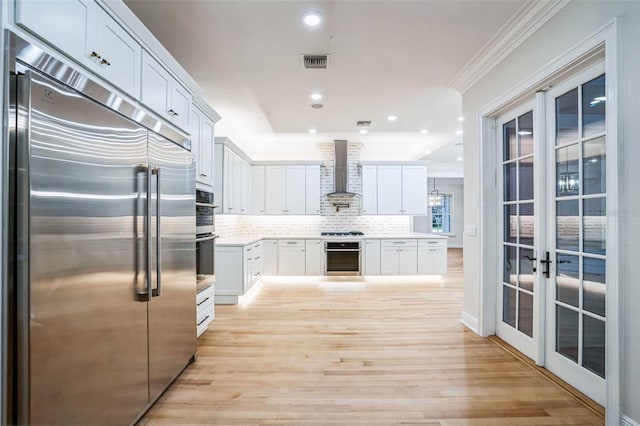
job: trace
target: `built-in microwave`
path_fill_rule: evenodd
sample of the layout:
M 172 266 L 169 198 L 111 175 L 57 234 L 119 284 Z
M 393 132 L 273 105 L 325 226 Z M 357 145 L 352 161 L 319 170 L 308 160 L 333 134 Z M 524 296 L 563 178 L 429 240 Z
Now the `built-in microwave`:
M 217 207 L 214 203 L 214 193 L 198 190 L 196 192 L 196 266 L 197 280 L 198 284 L 205 283 L 211 283 L 215 281 L 215 240 L 218 236 L 215 233 L 215 210 Z

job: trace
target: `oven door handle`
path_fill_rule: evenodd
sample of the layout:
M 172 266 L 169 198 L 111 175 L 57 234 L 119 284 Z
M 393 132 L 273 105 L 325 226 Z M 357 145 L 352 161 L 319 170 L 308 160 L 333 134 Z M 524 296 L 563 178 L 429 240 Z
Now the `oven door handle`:
M 326 248 L 325 251 L 328 252 L 359 252 L 362 250 L 360 249 L 332 249 Z
M 210 236 L 209 236 L 198 238 L 195 239 L 195 242 L 202 242 L 211 240 L 219 238 L 219 235 L 212 235 Z
M 195 203 L 196 207 L 201 207 L 212 208 L 214 209 L 220 207 L 214 204 L 206 203 L 197 202 Z

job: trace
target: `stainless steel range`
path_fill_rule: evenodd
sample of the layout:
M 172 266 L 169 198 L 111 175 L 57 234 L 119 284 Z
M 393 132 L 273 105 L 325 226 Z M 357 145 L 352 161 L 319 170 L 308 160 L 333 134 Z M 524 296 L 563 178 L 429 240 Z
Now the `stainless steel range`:
M 352 231 L 350 232 L 322 232 L 321 235 L 325 241 L 324 242 L 326 259 L 325 262 L 325 275 L 339 276 L 350 275 L 361 275 L 361 241 L 364 235 L 361 231 Z

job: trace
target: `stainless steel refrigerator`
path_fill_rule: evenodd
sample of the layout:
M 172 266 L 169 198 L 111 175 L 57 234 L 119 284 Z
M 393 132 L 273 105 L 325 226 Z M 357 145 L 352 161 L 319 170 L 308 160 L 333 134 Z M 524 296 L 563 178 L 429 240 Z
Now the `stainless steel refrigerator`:
M 9 350 L 6 360 L 9 422 L 39 424 L 130 424 L 138 419 L 194 357 L 196 351 L 195 306 L 195 167 L 187 139 L 134 103 L 118 96 L 42 51 L 11 34 L 7 67 L 10 80 L 6 114 L 8 172 L 3 178 L 9 195 L 8 233 L 5 237 L 10 254 L 5 286 L 9 302 L 6 328 Z

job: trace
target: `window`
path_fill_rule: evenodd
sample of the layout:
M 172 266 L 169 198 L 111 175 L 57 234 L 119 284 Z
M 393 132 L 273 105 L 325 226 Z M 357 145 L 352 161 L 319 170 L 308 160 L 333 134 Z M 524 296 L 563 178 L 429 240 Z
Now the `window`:
M 453 194 L 440 194 L 436 196 L 430 196 L 429 201 L 431 212 L 431 232 L 438 233 L 448 234 L 453 232 Z

